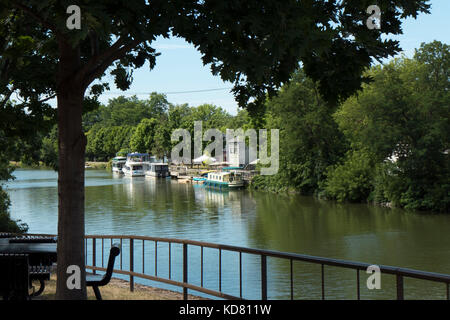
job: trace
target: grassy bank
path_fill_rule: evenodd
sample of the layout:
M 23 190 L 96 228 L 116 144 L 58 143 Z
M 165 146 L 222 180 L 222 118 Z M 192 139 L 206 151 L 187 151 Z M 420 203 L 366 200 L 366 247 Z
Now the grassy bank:
M 135 283 L 134 288 L 134 292 L 131 292 L 129 282 L 120 279 L 112 278 L 108 285 L 99 288 L 103 299 L 106 300 L 182 300 L 183 297 L 181 293 L 169 290 L 150 287 Z M 56 276 L 52 275 L 51 280 L 46 282 L 46 286 L 44 292 L 39 296 L 32 299 L 34 300 L 54 300 L 56 295 Z M 88 300 L 95 300 L 95 296 L 91 287 L 87 287 L 88 295 Z M 197 296 L 189 295 L 189 300 L 202 300 L 205 299 Z M 38 282 L 37 282 L 33 284 L 37 290 L 39 286 Z
M 110 168 L 110 166 L 109 162 L 86 162 L 85 165 L 86 165 L 86 169 L 103 170 L 107 170 L 105 169 Z
M 20 161 L 10 161 L 10 165 L 17 169 L 19 168 L 26 169 L 52 169 L 51 167 L 47 166 L 42 162 L 40 162 L 36 164 L 25 164 Z
M 30 164 L 25 164 L 19 161 L 10 161 L 10 165 L 14 167 L 14 168 L 29 169 L 54 169 L 46 165 L 42 162 L 37 163 L 39 164 L 35 164 L 29 165 Z M 89 161 L 85 163 L 86 167 L 86 169 L 103 170 L 107 169 L 110 167 L 109 162 L 93 162 Z

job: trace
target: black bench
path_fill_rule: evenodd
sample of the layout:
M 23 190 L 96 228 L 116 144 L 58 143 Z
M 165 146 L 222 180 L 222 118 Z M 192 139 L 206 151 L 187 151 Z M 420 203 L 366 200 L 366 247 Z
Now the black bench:
M 120 254 L 120 250 L 119 245 L 113 244 L 111 248 L 106 271 L 105 275 L 101 275 L 86 273 L 86 286 L 92 286 L 97 300 L 103 300 L 101 295 L 98 287 L 107 285 L 110 281 L 114 268 L 115 258 Z
M 45 281 L 51 280 L 50 279 L 52 266 L 50 265 L 32 265 L 30 266 L 29 267 L 29 287 L 32 288 L 32 281 L 36 280 L 39 281 L 40 285 L 39 289 L 35 292 L 32 293 L 31 296 L 34 297 L 38 296 L 44 291 L 45 287 Z
M 37 260 L 29 259 L 29 287 L 32 288 L 32 282 L 36 280 L 39 281 L 40 285 L 39 289 L 30 296 L 34 297 L 40 295 L 44 291 L 45 287 L 45 281 L 50 280 L 51 273 L 52 263 L 48 258 L 42 257 Z M 39 236 L 34 236 L 24 235 L 22 236 L 14 236 L 9 238 L 9 243 L 57 243 L 57 237 Z
M 52 237 L 32 236 L 20 236 L 18 237 L 13 237 L 9 239 L 9 243 L 57 243 L 57 241 L 56 237 Z
M 30 299 L 29 291 L 29 272 L 28 255 L 24 254 L 0 254 L 0 294 L 4 300 L 26 300 Z
M 16 236 L 10 233 L 0 232 L 0 238 L 10 238 Z

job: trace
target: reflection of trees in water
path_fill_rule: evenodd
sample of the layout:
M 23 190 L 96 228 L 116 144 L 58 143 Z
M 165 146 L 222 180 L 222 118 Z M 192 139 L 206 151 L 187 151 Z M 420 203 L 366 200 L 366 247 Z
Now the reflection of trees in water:
M 230 208 L 233 215 L 240 216 L 249 207 L 254 208 L 254 202 L 250 194 L 244 190 L 231 190 L 225 189 L 221 190 L 216 188 L 210 188 L 199 185 L 194 185 L 193 188 L 195 192 L 195 198 L 198 203 L 206 208 L 210 209 L 212 211 L 216 212 L 220 209 L 226 208 Z
M 338 204 L 334 202 L 317 200 L 311 197 L 285 196 L 254 192 L 254 197 L 257 204 L 257 213 L 248 225 L 250 238 L 255 239 L 259 247 L 292 252 L 371 263 L 413 268 L 423 270 L 446 273 L 450 268 L 450 259 L 442 256 L 443 243 L 450 244 L 450 217 L 446 216 L 426 215 L 404 211 L 399 209 L 391 209 L 362 204 Z M 356 273 L 338 268 L 327 275 L 334 289 L 340 286 L 348 287 L 344 292 L 330 288 L 330 293 L 339 294 L 351 298 L 355 297 Z M 320 266 L 305 264 L 297 271 L 305 275 L 295 279 L 304 284 L 313 284 L 313 279 L 318 279 L 320 284 Z M 410 279 L 410 288 L 412 296 L 423 297 L 417 294 L 425 290 L 431 294 L 440 294 L 444 293 L 431 283 L 419 282 L 415 284 Z M 394 297 L 394 288 L 389 285 L 391 281 L 387 276 L 385 290 L 367 293 L 372 298 Z M 289 265 L 273 260 L 273 268 L 278 269 L 277 275 L 289 274 Z M 285 284 L 280 278 L 274 285 L 282 291 Z M 365 280 L 362 284 L 365 288 Z

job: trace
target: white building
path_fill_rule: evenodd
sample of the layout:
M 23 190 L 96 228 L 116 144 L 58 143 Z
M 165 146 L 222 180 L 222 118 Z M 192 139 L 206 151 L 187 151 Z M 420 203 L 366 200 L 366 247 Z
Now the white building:
M 225 161 L 232 167 L 243 167 L 251 162 L 256 160 L 257 156 L 257 150 L 254 149 L 246 144 L 245 141 L 241 141 L 236 137 L 226 141 L 226 157 Z

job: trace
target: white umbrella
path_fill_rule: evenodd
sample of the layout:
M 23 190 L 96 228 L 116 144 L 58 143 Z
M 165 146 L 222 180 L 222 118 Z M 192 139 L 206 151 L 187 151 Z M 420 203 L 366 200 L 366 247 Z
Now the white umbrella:
M 248 164 L 254 165 L 258 164 L 260 161 L 261 160 L 257 159 L 253 161 Z
M 193 163 L 195 164 L 199 164 L 203 163 L 208 164 L 212 162 L 215 162 L 216 160 L 215 158 L 205 155 L 203 155 L 195 159 L 193 159 Z
M 211 166 L 224 166 L 229 164 L 229 162 L 214 162 L 216 163 L 212 163 Z

